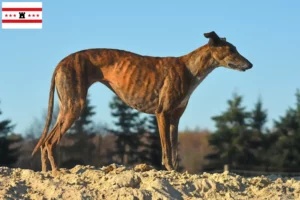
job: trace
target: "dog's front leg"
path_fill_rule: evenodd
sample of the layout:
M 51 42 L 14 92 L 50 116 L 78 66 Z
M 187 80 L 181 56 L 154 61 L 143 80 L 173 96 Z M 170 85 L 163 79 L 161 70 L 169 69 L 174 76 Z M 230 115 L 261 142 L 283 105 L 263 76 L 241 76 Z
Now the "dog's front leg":
M 181 117 L 185 110 L 186 106 L 186 104 L 184 107 L 178 108 L 172 112 L 170 119 L 170 137 L 172 156 L 172 164 L 175 170 L 178 168 L 178 127 L 179 121 Z
M 177 153 L 178 145 L 178 126 L 179 120 L 171 120 L 170 129 L 170 134 L 171 148 L 172 164 L 174 168 L 174 170 L 176 170 L 178 166 L 178 157 Z
M 159 130 L 161 142 L 162 150 L 162 162 L 164 166 L 165 166 L 167 170 L 171 170 L 173 169 L 172 160 L 171 144 L 170 139 L 170 118 L 169 114 L 168 114 L 164 112 L 156 114 Z

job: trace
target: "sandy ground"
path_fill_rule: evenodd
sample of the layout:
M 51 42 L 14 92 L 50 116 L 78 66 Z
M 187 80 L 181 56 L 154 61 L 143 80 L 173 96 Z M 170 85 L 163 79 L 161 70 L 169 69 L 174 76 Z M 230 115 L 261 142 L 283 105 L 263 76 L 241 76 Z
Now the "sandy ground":
M 300 199 L 300 178 L 287 179 L 274 176 L 247 178 L 234 174 L 228 173 L 212 174 L 204 173 L 200 175 L 193 175 L 186 173 L 179 173 L 172 171 L 157 171 L 146 165 L 138 165 L 133 168 L 127 168 L 113 164 L 109 166 L 101 168 L 95 168 L 91 166 L 77 166 L 70 170 L 62 169 L 59 177 L 53 177 L 50 172 L 44 173 L 21 169 L 12 169 L 4 167 L 0 167 L 0 199 L 70 199 L 74 200 L 85 199 L 105 199 L 109 200 L 120 199 L 124 200 L 153 199 L 170 199 L 174 200 L 179 199 L 261 199 Z

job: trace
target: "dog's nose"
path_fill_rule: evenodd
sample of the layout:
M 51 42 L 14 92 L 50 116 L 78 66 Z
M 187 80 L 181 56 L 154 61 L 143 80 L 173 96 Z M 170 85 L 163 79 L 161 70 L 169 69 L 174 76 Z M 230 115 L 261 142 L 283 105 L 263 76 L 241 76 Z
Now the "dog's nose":
M 251 69 L 253 66 L 253 64 L 249 62 L 248 69 Z

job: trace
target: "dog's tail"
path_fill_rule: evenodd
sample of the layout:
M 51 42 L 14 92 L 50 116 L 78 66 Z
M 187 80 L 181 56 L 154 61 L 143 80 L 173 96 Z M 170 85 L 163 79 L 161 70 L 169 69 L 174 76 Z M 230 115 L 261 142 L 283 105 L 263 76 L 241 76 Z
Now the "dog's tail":
M 46 121 L 46 123 L 42 134 L 40 139 L 39 140 L 32 153 L 32 158 L 36 152 L 42 144 L 43 144 L 48 132 L 52 119 L 53 108 L 54 100 L 55 82 L 55 78 L 56 72 L 54 72 L 51 82 L 50 93 L 49 95 L 48 110 Z

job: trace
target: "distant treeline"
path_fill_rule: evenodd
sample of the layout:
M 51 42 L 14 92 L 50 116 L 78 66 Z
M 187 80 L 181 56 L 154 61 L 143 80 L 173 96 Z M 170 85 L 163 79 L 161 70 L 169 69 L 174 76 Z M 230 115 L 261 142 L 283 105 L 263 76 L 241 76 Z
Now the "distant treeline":
M 273 121 L 273 126 L 270 130 L 265 127 L 267 120 L 267 112 L 263 107 L 263 103 L 260 98 L 251 110 L 247 110 L 242 104 L 243 97 L 237 94 L 233 95 L 232 99 L 228 100 L 228 106 L 227 110 L 217 116 L 212 117 L 216 125 L 216 131 L 209 136 L 209 144 L 214 148 L 214 152 L 207 155 L 205 158 L 209 160 L 209 164 L 204 167 L 204 170 L 222 169 L 224 164 L 228 164 L 232 168 L 237 169 L 267 171 L 288 171 L 295 172 L 300 171 L 300 93 L 297 89 L 296 96 L 296 104 L 286 110 L 285 114 L 278 119 Z
M 187 170 L 191 173 L 220 170 L 226 163 L 233 169 L 268 171 L 300 171 L 300 93 L 297 89 L 296 96 L 296 105 L 288 108 L 284 115 L 273 121 L 273 128 L 264 127 L 268 119 L 267 112 L 264 108 L 262 99 L 258 99 L 252 109 L 248 110 L 243 105 L 243 97 L 237 93 L 233 94 L 231 99 L 227 101 L 228 106 L 226 110 L 219 115 L 211 117 L 216 127 L 216 131 L 201 130 L 183 131 L 179 136 L 180 170 Z M 154 115 L 146 116 L 128 106 L 115 95 L 109 105 L 111 109 L 111 114 L 114 119 L 114 128 L 96 124 L 91 120 L 95 114 L 95 108 L 90 102 L 90 97 L 88 95 L 85 108 L 80 117 L 62 139 L 56 149 L 56 160 L 61 168 L 71 168 L 77 165 L 91 165 L 99 167 L 113 163 L 122 164 L 129 166 L 139 163 L 147 163 L 158 169 L 164 169 L 161 164 L 161 147 L 156 119 Z M 10 120 L 1 118 L 2 114 L 0 109 L 0 166 L 18 167 L 36 170 L 41 170 L 39 155 L 31 159 L 31 152 L 41 134 L 45 120 L 45 114 L 40 119 L 36 118 L 28 130 L 21 135 L 13 132 L 15 124 Z M 52 125 L 58 113 L 58 107 L 55 107 L 53 116 Z

